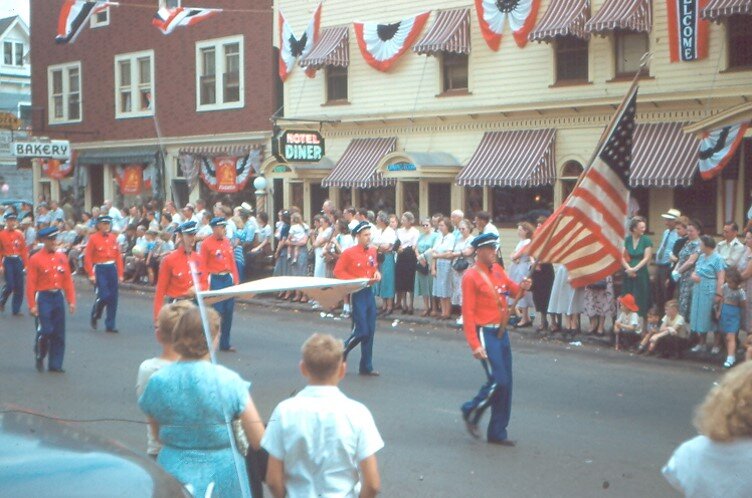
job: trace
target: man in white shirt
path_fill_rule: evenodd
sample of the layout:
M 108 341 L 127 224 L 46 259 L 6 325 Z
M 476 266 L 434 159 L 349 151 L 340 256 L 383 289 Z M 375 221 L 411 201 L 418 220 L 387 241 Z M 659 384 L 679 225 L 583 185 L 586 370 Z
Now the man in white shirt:
M 499 231 L 491 221 L 491 215 L 486 211 L 478 211 L 475 216 L 475 223 L 479 235 L 489 233 L 491 233 L 499 237 Z M 497 238 L 496 248 L 497 252 L 497 256 L 502 267 L 504 266 L 503 259 L 501 252 L 500 238 Z
M 739 228 L 735 222 L 729 221 L 724 224 L 722 234 L 724 239 L 717 244 L 716 251 L 725 261 L 727 268 L 733 267 L 737 268 L 745 251 L 745 245 L 739 240 L 738 235 Z
M 303 344 L 300 370 L 308 380 L 308 386 L 295 396 L 280 403 L 272 414 L 261 445 L 269 454 L 266 482 L 275 498 L 289 497 L 334 496 L 346 498 L 373 498 L 380 491 L 380 477 L 375 453 L 383 447 L 384 443 L 376 427 L 370 411 L 363 405 L 345 396 L 337 386 L 346 373 L 342 343 L 330 335 L 314 334 Z
M 349 207 L 344 210 L 343 215 L 344 220 L 348 223 L 348 228 L 350 232 L 359 224 L 359 220 L 356 217 L 357 212 L 355 208 Z

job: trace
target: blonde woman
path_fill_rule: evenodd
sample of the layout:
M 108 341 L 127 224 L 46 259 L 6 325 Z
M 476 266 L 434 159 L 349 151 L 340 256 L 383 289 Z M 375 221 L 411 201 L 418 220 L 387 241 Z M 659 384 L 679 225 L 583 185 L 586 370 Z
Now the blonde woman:
M 748 362 L 733 369 L 723 377 L 719 385 L 712 389 L 698 410 L 694 423 L 700 435 L 680 445 L 663 469 L 663 474 L 670 484 L 689 498 L 721 497 L 726 498 L 748 498 L 752 490 L 752 473 L 749 468 L 752 457 L 752 363 Z

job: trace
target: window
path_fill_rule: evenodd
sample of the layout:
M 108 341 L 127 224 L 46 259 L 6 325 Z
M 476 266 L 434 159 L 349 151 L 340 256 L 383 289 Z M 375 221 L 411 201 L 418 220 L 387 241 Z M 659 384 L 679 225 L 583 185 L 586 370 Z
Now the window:
M 728 39 L 728 68 L 752 68 L 752 29 L 750 29 L 750 17 L 745 15 L 735 15 L 729 17 L 726 24 L 726 28 Z
M 616 31 L 614 35 L 615 37 L 615 49 L 616 77 L 622 77 L 626 76 L 631 77 L 639 70 L 642 57 L 649 49 L 649 41 L 647 33 L 637 33 L 625 31 Z M 647 74 L 647 68 L 643 68 L 643 74 Z
M 7 41 L 3 43 L 3 56 L 4 65 L 22 67 L 24 64 L 24 44 L 19 42 L 9 42 Z
M 589 78 L 588 65 L 588 40 L 584 40 L 574 36 L 565 36 L 557 39 L 554 46 L 555 53 L 556 75 L 556 82 L 587 82 Z
M 348 67 L 332 66 L 328 66 L 326 69 L 326 80 L 327 102 L 347 101 L 348 97 Z
M 571 194 L 583 170 L 583 166 L 577 161 L 569 161 L 563 166 L 560 179 L 561 181 L 562 197 L 561 195 L 562 202 Z
M 690 187 L 674 189 L 674 206 L 681 211 L 683 215 L 693 219 L 697 219 L 702 225 L 704 233 L 712 235 L 719 233 L 716 226 L 717 206 L 717 198 L 718 180 L 714 179 L 710 181 L 703 180 L 698 173 L 695 177 Z
M 24 47 L 23 43 L 15 43 L 15 65 L 20 67 L 24 65 Z
M 77 62 L 64 65 L 52 66 L 48 67 L 48 93 L 49 123 L 54 124 L 81 121 L 81 62 Z
M 468 70 L 469 58 L 467 54 L 444 53 L 441 58 L 442 64 L 442 68 L 443 92 L 447 92 L 468 89 Z
M 197 42 L 196 47 L 197 89 L 197 111 L 242 107 L 244 102 L 243 47 L 243 36 L 235 36 L 227 38 Z
M 181 0 L 159 0 L 159 7 L 162 8 L 166 7 L 167 8 L 173 8 L 180 7 L 181 5 Z
M 154 56 L 153 51 L 135 53 L 119 55 L 115 57 L 116 105 L 116 118 L 148 116 L 153 114 L 154 81 L 153 76 Z
M 522 221 L 534 222 L 539 216 L 549 216 L 553 210 L 553 187 L 548 185 L 526 188 L 494 187 L 492 191 L 492 213 L 494 222 L 497 227 L 510 228 Z
M 26 127 L 31 125 L 31 116 L 32 108 L 31 103 L 27 102 L 18 103 L 17 110 L 17 116 L 22 122 L 22 126 Z
M 4 64 L 7 65 L 13 65 L 13 43 L 11 42 L 4 42 Z
M 106 7 L 96 12 L 91 16 L 90 21 L 90 27 L 93 28 L 108 26 L 110 21 L 109 15 L 110 11 L 110 7 Z

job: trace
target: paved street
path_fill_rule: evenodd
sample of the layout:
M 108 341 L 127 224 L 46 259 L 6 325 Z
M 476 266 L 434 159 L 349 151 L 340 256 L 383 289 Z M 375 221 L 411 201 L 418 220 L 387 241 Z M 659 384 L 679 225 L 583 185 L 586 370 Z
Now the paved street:
M 463 340 L 456 332 L 421 326 L 393 326 L 379 321 L 375 349 L 375 367 L 383 373 L 379 379 L 355 376 L 355 364 L 341 386 L 346 393 L 370 407 L 387 446 L 378 454 L 385 497 L 596 497 L 653 497 L 676 496 L 658 472 L 676 444 L 695 433 L 690 424 L 692 410 L 720 374 L 698 364 L 638 358 L 606 351 L 537 343 L 514 336 L 514 401 L 510 436 L 518 441 L 517 449 L 500 448 L 473 440 L 464 432 L 458 406 L 473 394 L 483 380 L 480 366 L 472 359 Z M 89 330 L 87 321 L 93 294 L 79 281 L 79 310 L 69 322 L 64 376 L 35 372 L 31 351 L 33 319 L 0 316 L 0 403 L 11 403 L 63 418 L 142 420 L 134 394 L 135 374 L 140 361 L 158 352 L 151 326 L 151 297 L 121 292 L 118 336 Z M 275 404 L 303 385 L 297 370 L 300 343 L 313 331 L 329 332 L 345 338 L 348 324 L 311 314 L 248 306 L 235 315 L 234 342 L 240 353 L 221 355 L 221 361 L 253 382 L 252 395 L 263 416 L 268 417 Z M 84 423 L 79 425 L 119 440 L 136 451 L 144 451 L 144 425 L 125 421 Z

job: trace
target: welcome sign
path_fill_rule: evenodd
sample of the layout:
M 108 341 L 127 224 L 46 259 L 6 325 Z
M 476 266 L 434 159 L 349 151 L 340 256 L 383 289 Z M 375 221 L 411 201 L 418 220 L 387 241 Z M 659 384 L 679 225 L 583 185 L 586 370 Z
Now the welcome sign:
M 703 59 L 707 56 L 708 48 L 708 32 L 709 22 L 701 18 L 700 14 L 708 0 L 667 0 L 670 58 L 671 62 L 683 62 Z

